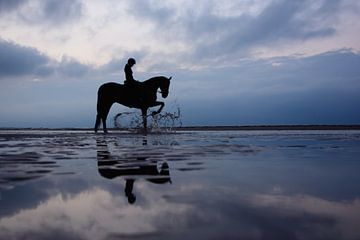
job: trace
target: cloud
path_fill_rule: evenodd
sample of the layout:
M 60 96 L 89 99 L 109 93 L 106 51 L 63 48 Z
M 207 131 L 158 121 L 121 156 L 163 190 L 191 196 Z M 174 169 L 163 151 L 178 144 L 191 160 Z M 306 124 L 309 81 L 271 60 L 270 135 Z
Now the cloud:
M 56 0 L 49 0 L 44 2 L 43 9 L 43 17 L 41 18 L 47 19 L 54 23 L 59 23 L 71 21 L 80 17 L 81 17 L 83 8 L 82 3 L 77 0 L 76 1 L 72 0 L 64 0 L 60 1 Z
M 351 9 L 357 9 L 358 2 L 353 0 L 315 1 L 306 0 L 302 1 L 269 0 L 259 1 L 235 1 L 225 0 L 220 3 L 216 1 L 168 1 L 162 2 L 147 0 L 121 1 L 121 2 L 109 0 L 99 3 L 92 1 L 45 1 L 33 0 L 15 5 L 10 9 L 17 9 L 1 16 L 3 37 L 27 45 L 34 46 L 55 58 L 64 55 L 70 56 L 80 61 L 100 65 L 114 58 L 123 58 L 128 52 L 145 52 L 142 66 L 148 69 L 170 63 L 176 67 L 190 69 L 236 61 L 247 57 L 285 55 L 304 52 L 314 55 L 313 49 L 318 49 L 316 53 L 347 47 L 358 48 L 355 35 L 358 17 L 354 13 L 348 14 Z M 315 47 L 327 39 L 329 44 L 322 44 L 321 50 Z M 342 32 L 344 28 L 355 30 Z
M 103 189 L 95 188 L 80 193 L 73 196 L 58 194 L 42 202 L 36 207 L 32 209 L 24 209 L 11 216 L 0 218 L 0 234 L 3 238 L 14 239 L 28 238 L 35 239 L 52 239 L 56 236 L 60 239 L 78 239 L 83 237 L 86 239 L 107 239 L 113 236 L 146 236 L 161 231 L 164 229 L 181 227 L 181 219 L 192 209 L 190 205 L 179 203 L 171 203 L 156 195 L 158 193 L 144 189 L 147 194 L 149 202 L 144 206 L 129 206 L 125 202 L 125 198 L 120 198 Z
M 12 42 L 5 41 L 0 39 L 0 78 L 17 76 L 34 75 L 47 75 L 51 73 L 51 69 L 46 66 L 51 62 L 49 58 L 34 48 L 27 47 L 16 44 Z
M 302 11 L 306 11 L 304 5 L 309 4 L 307 1 L 280 1 L 269 6 L 258 16 L 244 19 L 238 18 L 232 24 L 238 27 L 227 33 L 223 39 L 216 45 L 217 49 L 223 46 L 227 47 L 227 52 L 242 49 L 247 49 L 251 47 L 262 45 L 266 45 L 281 42 L 288 40 L 305 40 L 309 38 L 324 37 L 334 34 L 335 30 L 327 26 L 317 28 L 312 27 L 316 24 L 314 19 L 311 18 L 305 19 L 295 16 Z
M 360 63 L 360 55 L 348 50 L 341 50 L 308 57 L 293 57 L 273 58 L 265 60 L 245 60 L 240 62 L 235 66 L 212 68 L 205 68 L 200 71 L 183 71 L 175 72 L 172 84 L 172 95 L 176 96 L 181 104 L 184 125 L 192 125 L 207 124 L 211 125 L 282 124 L 355 124 L 360 122 L 360 114 L 353 106 L 360 104 L 360 98 L 358 93 L 360 89 L 360 71 L 358 67 Z M 279 66 L 272 66 L 275 62 Z
M 72 58 L 64 56 L 57 66 L 57 72 L 65 76 L 70 77 L 81 77 L 88 73 L 88 72 L 92 70 L 92 67 L 88 65 L 83 64 Z
M 161 33 L 166 32 L 168 41 L 173 37 L 185 39 L 188 44 L 193 45 L 195 58 L 212 57 L 223 57 L 236 54 L 248 55 L 252 47 L 280 43 L 284 41 L 295 40 L 301 41 L 314 38 L 322 38 L 331 36 L 335 34 L 336 30 L 333 25 L 340 8 L 341 1 L 319 1 L 315 4 L 311 1 L 287 1 L 283 0 L 273 1 L 269 4 L 257 15 L 241 12 L 237 15 L 223 15 L 216 11 L 217 5 L 210 1 L 193 4 L 184 4 L 185 11 L 176 5 L 163 5 L 149 1 L 133 1 L 129 12 L 136 16 L 136 18 L 140 18 L 152 21 L 155 25 L 155 29 L 164 37 Z
M 264 94 L 305 92 L 313 90 L 339 89 L 348 90 L 360 88 L 360 84 L 359 80 L 360 70 L 358 67 L 360 63 L 360 55 L 347 49 L 334 51 L 308 57 L 301 57 L 297 56 L 254 60 L 249 59 L 240 61 L 233 65 L 202 68 L 200 71 L 189 71 L 185 70 L 176 72 L 177 78 L 181 78 L 182 83 L 178 90 L 184 87 L 191 86 L 192 90 L 187 97 L 194 96 L 201 96 L 207 98 L 205 92 L 212 92 L 211 96 L 234 97 L 244 94 L 255 94 L 256 96 Z M 215 89 L 219 94 L 214 93 Z
M 166 2 L 165 4 L 158 3 L 160 2 L 145 0 L 136 0 L 134 1 L 130 1 L 129 3 L 128 10 L 130 14 L 135 16 L 139 18 L 143 18 L 156 22 L 158 25 L 165 24 L 165 25 L 173 19 L 173 15 L 176 13 L 176 9 L 172 6 L 166 6 Z
M 171 102 L 177 99 L 180 105 L 184 125 L 205 125 L 280 124 L 357 124 L 360 120 L 360 114 L 353 106 L 360 104 L 359 92 L 360 88 L 360 68 L 360 55 L 348 49 L 344 49 L 308 57 L 295 56 L 257 60 L 242 60 L 233 65 L 206 67 L 199 70 L 178 70 L 174 66 L 158 65 L 157 72 L 161 68 L 161 73 L 140 72 L 137 66 L 143 63 L 139 61 L 134 70 L 134 76 L 141 81 L 155 75 L 173 75 L 173 80 L 170 87 L 171 94 L 165 102 L 167 104 L 164 110 L 168 111 Z M 23 89 L 16 88 L 17 95 L 27 96 L 26 99 L 13 100 L 14 83 L 3 83 L 0 102 L 12 104 L 11 111 L 5 103 L 1 109 L 7 113 L 2 122 L 3 126 L 20 123 L 26 126 L 43 126 L 45 118 L 49 122 L 45 126 L 72 126 L 76 121 L 77 126 L 92 126 L 92 116 L 96 100 L 96 89 L 102 83 L 112 81 L 122 83 L 124 78 L 123 68 L 127 58 L 116 58 L 99 67 L 83 64 L 70 57 L 64 57 L 59 61 L 52 60 L 35 49 L 22 46 L 9 42 L 1 41 L 0 50 L 8 54 L 1 54 L 2 63 L 0 69 L 1 80 L 16 77 L 20 80 L 29 79 L 39 79 L 38 83 Z M 59 119 L 58 113 L 67 116 L 66 123 L 61 124 L 54 116 Z M 30 109 L 38 112 L 31 114 L 34 118 L 26 120 Z M 74 104 L 75 97 L 85 100 Z M 43 99 L 53 99 L 45 106 Z M 80 117 L 78 109 L 85 109 Z
M 46 1 L 36 0 L 31 1 L 27 0 L 16 0 L 14 1 L 0 1 L 0 12 L 3 12 L 5 14 L 12 14 L 16 18 L 27 24 L 43 24 L 51 26 L 59 25 L 79 19 L 82 15 L 83 11 L 83 5 L 80 1 L 76 0 L 65 0 L 61 1 L 55 0 L 50 0 Z
M 150 53 L 146 50 L 141 50 L 143 51 L 124 51 L 123 57 L 117 57 L 113 58 L 108 62 L 102 65 L 98 68 L 99 72 L 107 74 L 112 74 L 112 73 L 124 75 L 123 69 L 129 58 L 131 57 L 136 59 L 137 63 L 134 67 L 138 69 L 138 65 L 141 68 L 145 68 L 142 65 L 147 57 L 152 54 Z
M 304 216 L 308 215 L 308 217 L 315 216 L 323 217 L 323 219 L 328 219 L 328 225 L 333 225 L 334 229 L 338 230 L 345 239 L 358 239 L 360 236 L 360 232 L 357 224 L 360 220 L 360 199 L 354 199 L 353 201 L 341 202 L 331 201 L 307 195 L 298 195 L 292 196 L 259 194 L 252 197 L 251 202 L 252 205 L 258 208 L 276 209 L 277 214 L 278 216 L 295 217 Z M 314 224 L 308 231 L 318 232 L 318 225 Z M 314 221 L 316 219 L 312 217 Z M 333 237 L 329 235 L 328 237 Z
M 0 39 L 0 79 L 5 79 L 17 77 L 28 77 L 26 78 L 37 77 L 46 78 L 50 79 L 54 76 L 70 78 L 75 77 L 81 77 L 95 69 L 90 65 L 83 64 L 70 57 L 64 56 L 62 57 L 61 61 L 54 60 L 34 48 L 19 45 L 12 42 L 6 41 Z
M 29 0 L 0 0 L 0 13 L 5 13 L 9 11 L 15 10 L 16 9 L 23 4 Z

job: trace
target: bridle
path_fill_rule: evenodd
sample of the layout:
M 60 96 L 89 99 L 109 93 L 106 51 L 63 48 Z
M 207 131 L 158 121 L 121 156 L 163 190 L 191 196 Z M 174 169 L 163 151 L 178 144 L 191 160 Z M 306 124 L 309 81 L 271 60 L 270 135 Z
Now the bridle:
M 159 89 L 158 93 L 163 94 L 164 94 L 168 95 L 169 93 L 169 87 L 167 87 L 167 90 L 163 91 L 161 89 L 162 88 L 160 84 L 160 90 Z M 170 80 L 172 77 L 169 78 L 169 79 Z
M 159 91 L 157 92 L 162 94 L 163 93 L 168 94 L 170 92 L 168 91 Z
M 160 86 L 160 91 L 159 89 L 158 93 L 164 94 L 162 93 L 167 94 L 169 93 L 169 90 L 162 91 L 161 88 Z

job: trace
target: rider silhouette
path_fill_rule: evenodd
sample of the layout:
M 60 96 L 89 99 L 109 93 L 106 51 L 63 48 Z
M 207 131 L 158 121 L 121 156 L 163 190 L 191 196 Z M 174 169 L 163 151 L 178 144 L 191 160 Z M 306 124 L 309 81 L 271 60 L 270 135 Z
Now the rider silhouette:
M 133 105 L 136 105 L 143 104 L 144 100 L 143 97 L 145 89 L 142 87 L 141 82 L 138 81 L 133 78 L 133 72 L 131 68 L 136 64 L 136 62 L 134 58 L 129 58 L 127 63 L 124 68 L 125 75 L 126 81 L 125 79 L 124 84 L 128 89 L 133 91 L 132 101 Z
M 133 77 L 133 72 L 131 68 L 136 64 L 136 62 L 134 58 L 129 58 L 127 63 L 124 68 L 125 75 L 125 79 L 124 84 L 129 85 L 133 85 L 137 83 L 137 82 Z

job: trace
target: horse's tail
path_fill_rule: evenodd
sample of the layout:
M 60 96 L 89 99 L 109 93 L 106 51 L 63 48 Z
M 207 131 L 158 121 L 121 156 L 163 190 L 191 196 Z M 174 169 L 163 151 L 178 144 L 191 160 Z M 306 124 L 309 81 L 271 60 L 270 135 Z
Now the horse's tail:
M 98 90 L 97 95 L 97 113 L 99 113 L 100 103 L 100 98 L 101 90 L 100 92 L 101 88 L 101 86 Z
M 97 94 L 97 110 L 95 126 L 94 129 L 96 133 L 101 123 L 102 118 L 101 111 L 101 103 L 102 99 L 101 101 L 102 96 L 103 88 L 104 85 L 103 85 L 99 87 Z
M 110 92 L 109 94 L 109 89 L 111 89 L 111 86 L 109 86 L 109 83 L 104 83 L 106 84 L 101 85 L 98 90 L 97 95 L 97 109 L 98 113 L 101 112 L 102 106 L 103 108 L 104 100 L 106 99 L 106 95 L 112 94 Z
M 97 93 L 97 113 L 99 113 L 101 100 L 102 90 L 103 92 L 103 86 L 105 85 L 101 85 L 98 90 Z

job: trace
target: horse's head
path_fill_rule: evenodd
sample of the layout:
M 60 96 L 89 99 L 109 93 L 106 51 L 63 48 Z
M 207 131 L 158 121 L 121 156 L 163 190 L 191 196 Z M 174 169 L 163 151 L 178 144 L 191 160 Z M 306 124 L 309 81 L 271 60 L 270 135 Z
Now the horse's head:
M 168 96 L 169 92 L 170 81 L 172 77 L 168 78 L 164 77 L 164 79 L 165 80 L 161 81 L 160 86 L 161 93 L 163 98 L 166 98 Z

